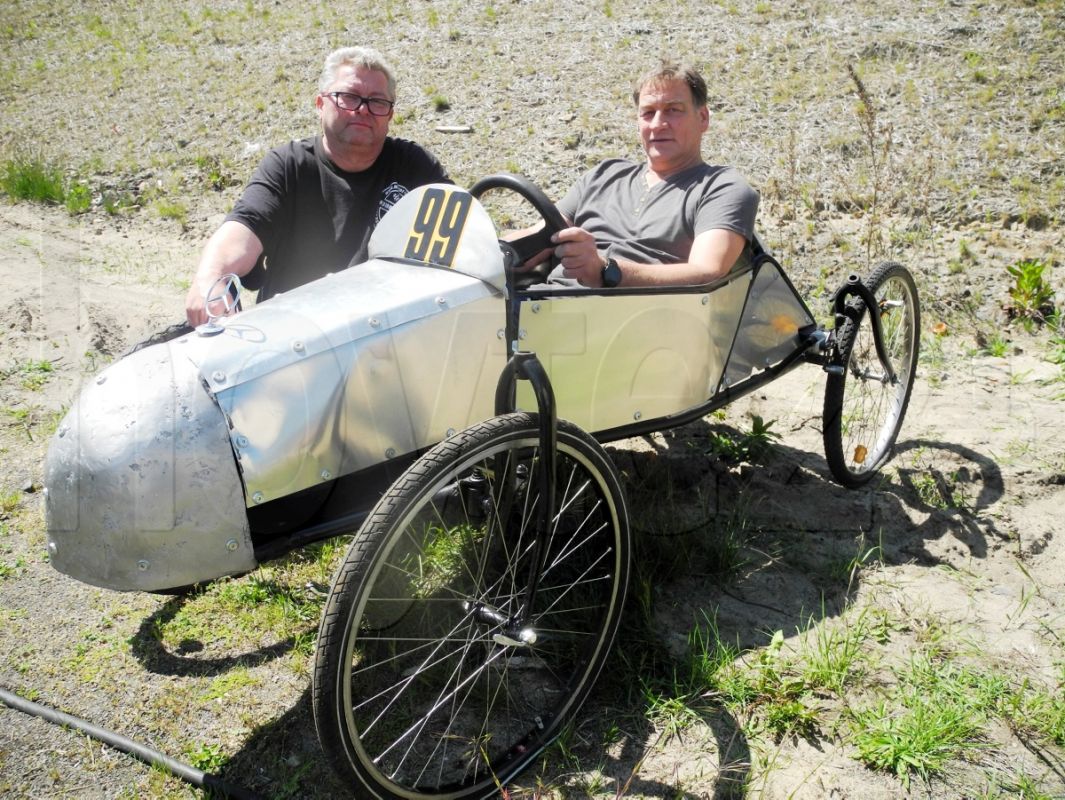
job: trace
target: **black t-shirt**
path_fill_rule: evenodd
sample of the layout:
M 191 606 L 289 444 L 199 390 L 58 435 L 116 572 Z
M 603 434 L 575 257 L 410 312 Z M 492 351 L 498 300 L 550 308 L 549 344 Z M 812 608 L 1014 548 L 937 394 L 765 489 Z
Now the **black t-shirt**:
M 259 289 L 259 301 L 366 260 L 369 237 L 380 218 L 407 192 L 426 183 L 450 182 L 441 164 L 427 151 L 409 140 L 387 137 L 380 156 L 369 169 L 356 173 L 344 172 L 331 162 L 322 147 L 321 136 L 292 142 L 270 151 L 257 168 L 237 204 L 225 219 L 240 222 L 256 234 L 264 248 L 261 259 L 243 281 L 248 288 Z

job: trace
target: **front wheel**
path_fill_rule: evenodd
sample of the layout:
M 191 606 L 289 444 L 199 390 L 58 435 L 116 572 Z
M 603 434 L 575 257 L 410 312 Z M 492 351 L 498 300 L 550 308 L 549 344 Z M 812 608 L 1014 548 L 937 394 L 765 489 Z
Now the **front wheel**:
M 550 743 L 586 696 L 602 666 L 617 631 L 628 580 L 630 545 L 626 508 L 616 471 L 601 447 L 576 426 L 558 423 L 555 514 L 538 549 L 539 472 L 543 458 L 536 415 L 516 413 L 490 419 L 442 442 L 415 463 L 382 498 L 360 530 L 336 576 L 321 625 L 313 682 L 314 715 L 321 743 L 340 773 L 377 798 L 483 798 L 493 795 Z M 532 569 L 540 576 L 532 609 L 523 607 Z
M 865 283 L 878 301 L 873 313 L 879 314 L 886 353 L 896 377 L 892 381 L 879 360 L 875 345 L 870 311 L 860 299 L 853 300 L 859 315 L 846 321 L 839 333 L 838 345 L 843 371 L 838 374 L 829 374 L 824 398 L 823 431 L 826 458 L 832 475 L 842 485 L 854 488 L 867 483 L 890 456 L 906 411 L 914 382 L 919 346 L 920 314 L 916 287 L 911 273 L 900 264 L 890 262 L 879 265 Z

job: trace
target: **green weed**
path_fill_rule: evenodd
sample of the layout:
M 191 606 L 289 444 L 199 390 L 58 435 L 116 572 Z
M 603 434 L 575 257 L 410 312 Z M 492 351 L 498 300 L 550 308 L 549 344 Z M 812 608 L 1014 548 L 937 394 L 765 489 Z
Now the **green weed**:
M 198 171 L 205 186 L 213 191 L 220 191 L 230 186 L 238 185 L 241 181 L 232 173 L 217 155 L 202 155 L 194 158 L 194 164 Z
M 5 561 L 0 561 L 0 580 L 19 575 L 23 570 L 25 566 L 25 560 L 20 558 L 13 563 Z
M 6 515 L 12 513 L 18 506 L 20 502 L 21 496 L 18 491 L 14 490 L 0 493 L 0 514 Z
M 765 457 L 771 449 L 773 443 L 781 438 L 780 434 L 771 430 L 775 421 L 766 422 L 759 415 L 752 415 L 752 430 L 736 437 L 724 433 L 713 432 L 710 437 L 710 452 L 721 459 L 737 463 L 745 461 L 756 463 Z
M 92 191 L 86 184 L 80 183 L 75 183 L 66 193 L 64 199 L 64 206 L 71 215 L 78 215 L 86 212 L 91 208 L 92 202 Z
M 222 698 L 232 692 L 246 687 L 259 685 L 259 681 L 250 674 L 246 668 L 240 667 L 223 674 L 214 679 L 202 694 L 200 699 L 205 702 Z
M 159 199 L 154 204 L 154 208 L 157 214 L 162 218 L 176 221 L 181 226 L 182 230 L 186 230 L 188 223 L 188 207 L 182 202 L 174 200 Z
M 806 737 L 812 736 L 816 731 L 816 713 L 808 704 L 811 699 L 810 688 L 802 676 L 797 674 L 792 663 L 783 657 L 783 631 L 777 630 L 768 645 L 761 650 L 753 667 L 752 682 L 761 723 L 778 741 L 784 736 L 794 734 Z
M 1004 357 L 1008 354 L 1010 346 L 1010 341 L 1002 332 L 997 330 L 992 332 L 989 336 L 983 339 L 983 345 L 981 349 L 983 353 L 989 356 L 1000 358 Z
M 890 125 L 881 122 L 877 105 L 852 64 L 847 62 L 846 69 L 854 85 L 858 100 L 855 111 L 868 156 L 868 195 L 858 195 L 856 189 L 852 190 L 851 204 L 865 211 L 867 223 L 864 239 L 867 260 L 871 262 L 874 255 L 882 250 L 884 244 L 880 221 L 887 191 L 888 174 L 893 143 L 893 133 Z
M 725 514 L 716 515 L 704 535 L 701 548 L 706 570 L 722 579 L 728 579 L 740 573 L 748 563 L 746 548 L 750 523 L 745 504 L 738 502 Z
M 1014 283 L 1009 289 L 1010 305 L 1007 309 L 1011 317 L 1019 319 L 1028 327 L 1038 322 L 1044 322 L 1048 316 L 1054 312 L 1053 301 L 1055 292 L 1044 275 L 1047 265 L 1038 259 L 1026 259 L 1006 268 Z
M 701 718 L 699 711 L 691 702 L 698 697 L 693 695 L 664 693 L 649 686 L 645 686 L 647 718 L 657 726 L 666 740 L 675 738 L 688 728 L 698 723 Z
M 63 175 L 61 170 L 35 157 L 20 156 L 7 161 L 0 167 L 0 190 L 15 200 L 55 204 L 61 204 L 65 196 Z
M 32 360 L 21 364 L 18 368 L 21 386 L 30 391 L 39 391 L 54 374 L 54 363 L 48 360 Z
M 188 764 L 198 769 L 211 774 L 219 774 L 227 764 L 229 759 L 219 745 L 201 743 L 187 752 Z
M 1034 733 L 1039 735 L 1059 746 L 1065 746 L 1065 698 L 1061 693 L 1061 686 L 1054 694 L 1032 686 L 1026 677 L 1019 689 L 1008 694 L 1002 701 L 1002 708 L 1004 716 L 1015 729 L 1029 734 Z
M 925 780 L 942 771 L 948 762 L 980 746 L 980 732 L 1004 687 L 1004 680 L 986 677 L 944 660 L 933 659 L 926 651 L 914 656 L 910 663 L 898 676 L 899 682 L 888 697 L 869 707 L 850 711 L 855 743 L 862 761 L 872 768 L 895 773 L 907 789 L 913 773 Z
M 838 694 L 860 674 L 864 646 L 869 637 L 864 610 L 854 621 L 844 625 L 834 625 L 822 624 L 815 627 L 811 618 L 800 651 L 800 661 L 803 680 L 810 686 L 826 688 Z
M 922 378 L 933 387 L 940 386 L 947 372 L 946 359 L 943 343 L 943 337 L 938 335 L 922 335 L 921 340 L 919 359 L 919 364 L 922 368 Z

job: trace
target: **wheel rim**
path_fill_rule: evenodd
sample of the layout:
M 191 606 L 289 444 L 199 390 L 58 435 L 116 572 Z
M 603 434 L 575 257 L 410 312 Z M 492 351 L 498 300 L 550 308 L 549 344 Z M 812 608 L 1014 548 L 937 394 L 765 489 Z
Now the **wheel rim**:
M 889 381 L 877 354 L 869 311 L 861 320 L 846 366 L 846 380 L 840 425 L 843 458 L 846 469 L 856 477 L 876 470 L 888 456 L 906 407 L 913 375 L 917 331 L 914 313 L 915 302 L 910 285 L 899 276 L 890 276 L 876 290 L 885 351 L 895 372 L 896 382 Z
M 535 606 L 521 631 L 509 629 L 506 620 L 523 608 L 537 516 L 536 438 L 527 434 L 474 453 L 432 481 L 392 529 L 367 578 L 348 629 L 341 691 L 346 725 L 358 761 L 396 795 L 416 797 L 476 794 L 476 787 L 492 787 L 522 768 L 557 732 L 559 722 L 584 693 L 613 635 L 606 624 L 624 593 L 618 507 L 598 468 L 582 453 L 560 441 L 556 509 Z

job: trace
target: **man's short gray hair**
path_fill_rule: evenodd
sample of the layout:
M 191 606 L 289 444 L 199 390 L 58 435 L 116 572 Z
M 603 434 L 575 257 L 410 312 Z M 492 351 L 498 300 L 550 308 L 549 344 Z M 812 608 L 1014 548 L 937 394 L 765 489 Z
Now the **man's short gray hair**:
M 641 92 L 647 86 L 675 80 L 684 81 L 690 89 L 695 107 L 700 108 L 706 106 L 708 95 L 707 85 L 703 77 L 693 66 L 683 63 L 673 63 L 663 60 L 659 66 L 641 75 L 634 84 L 633 101 L 638 106 Z
M 387 80 L 389 98 L 394 101 L 396 96 L 396 79 L 391 66 L 380 52 L 373 48 L 353 46 L 338 49 L 329 54 L 326 58 L 319 82 L 319 92 L 326 92 L 335 81 L 338 71 L 344 66 L 373 70 L 383 73 Z

